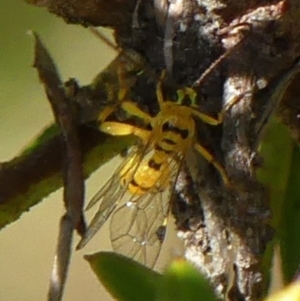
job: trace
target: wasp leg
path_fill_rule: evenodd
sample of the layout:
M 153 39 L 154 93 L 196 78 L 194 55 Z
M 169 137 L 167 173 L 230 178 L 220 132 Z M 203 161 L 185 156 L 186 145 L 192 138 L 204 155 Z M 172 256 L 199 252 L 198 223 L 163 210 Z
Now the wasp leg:
M 132 125 L 116 122 L 111 121 L 113 122 L 107 121 L 109 122 L 103 122 L 100 126 L 100 130 L 105 133 L 115 136 L 133 135 L 147 141 L 148 137 L 149 137 L 150 131 L 145 130 Z
M 117 69 L 117 81 L 119 88 L 118 86 L 117 103 L 115 100 L 116 97 L 114 91 L 112 87 L 112 85 L 108 84 L 105 85 L 105 89 L 107 93 L 107 100 L 110 105 L 103 109 L 103 111 L 99 114 L 98 119 L 98 120 L 100 124 L 106 121 L 107 117 L 113 113 L 120 104 L 125 101 L 129 91 L 128 84 L 126 80 L 126 74 L 127 74 L 126 70 L 124 66 L 120 65 Z
M 218 118 L 215 118 L 206 114 L 200 112 L 195 109 L 194 109 L 192 113 L 192 114 L 200 119 L 204 122 L 210 125 L 218 125 L 222 123 L 223 121 L 224 116 L 224 112 L 222 111 L 218 114 Z
M 165 76 L 165 70 L 163 70 L 161 74 L 160 79 L 156 87 L 156 95 L 160 109 L 162 109 L 164 103 L 164 99 L 162 89 L 162 84 L 161 84 L 163 79 Z
M 224 119 L 224 116 L 227 110 L 228 110 L 234 105 L 238 102 L 244 97 L 246 93 L 243 93 L 239 95 L 236 95 L 233 99 L 229 101 L 218 115 L 218 117 L 216 118 L 200 112 L 195 109 L 192 113 L 194 115 L 200 119 L 204 122 L 210 125 L 214 125 L 212 126 L 218 125 L 222 123 Z
M 106 120 L 108 116 L 114 112 L 115 108 L 115 106 L 109 106 L 105 108 L 104 108 L 102 112 L 101 112 L 98 117 L 98 121 L 101 125 Z
M 147 113 L 140 109 L 134 102 L 128 101 L 124 101 L 121 106 L 127 112 L 133 116 L 137 117 L 149 123 L 151 123 L 153 118 Z
M 118 92 L 118 100 L 121 102 L 125 100 L 123 99 L 125 99 L 128 92 L 128 89 L 123 87 L 120 87 L 119 91 Z
M 106 120 L 108 116 L 112 114 L 116 109 L 118 105 L 118 103 L 114 103 L 116 104 L 108 106 L 107 107 L 103 109 L 103 111 L 99 114 L 98 119 L 98 121 L 101 125 Z M 128 90 L 127 88 L 120 88 L 118 92 L 118 100 L 121 104 L 123 102 L 127 94 Z
M 100 113 L 98 117 L 98 121 L 100 124 L 106 120 L 108 116 L 114 112 L 116 108 L 118 103 L 115 100 L 115 96 L 114 89 L 112 84 L 107 83 L 104 85 L 106 93 L 107 104 L 108 104 Z M 118 91 L 118 100 L 122 99 L 121 97 L 125 98 L 125 93 L 123 90 L 125 89 L 121 89 L 119 90 Z M 119 82 L 121 81 L 118 78 Z
M 229 187 L 230 183 L 225 170 L 219 162 L 217 162 L 213 155 L 206 149 L 202 146 L 200 144 L 196 143 L 197 144 L 194 144 L 195 149 L 209 162 L 214 165 L 214 166 L 218 171 L 225 185 Z

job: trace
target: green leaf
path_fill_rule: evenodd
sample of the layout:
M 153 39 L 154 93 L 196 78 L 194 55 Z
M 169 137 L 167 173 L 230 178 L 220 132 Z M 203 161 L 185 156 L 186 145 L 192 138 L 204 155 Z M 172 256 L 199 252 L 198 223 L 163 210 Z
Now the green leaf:
M 194 301 L 198 300 L 209 301 L 216 301 L 217 299 L 208 281 L 204 276 L 200 274 L 198 270 L 190 264 L 185 261 L 181 259 L 179 260 L 175 260 L 167 270 L 160 284 L 160 288 L 158 292 L 158 301 Z
M 300 264 L 300 194 L 300 151 L 295 142 L 292 154 L 290 171 L 287 188 L 284 201 L 282 208 L 282 213 L 280 237 L 280 243 L 284 277 L 289 282 L 294 276 Z
M 274 119 L 268 127 L 264 137 L 260 152 L 264 159 L 263 166 L 258 173 L 259 178 L 267 189 L 269 196 L 272 213 L 272 220 L 271 225 L 276 229 L 276 242 L 279 242 L 282 257 L 284 278 L 288 281 L 292 278 L 300 263 L 300 241 L 299 237 L 300 229 L 300 151 L 296 141 L 292 138 L 290 133 L 286 126 Z M 272 251 L 269 250 L 264 259 L 265 267 L 265 272 L 270 270 Z M 272 248 L 275 246 L 273 242 Z
M 282 215 L 282 208 L 284 201 L 291 163 L 291 156 L 293 149 L 293 143 L 288 130 L 283 124 L 274 119 L 269 124 L 263 138 L 260 148 L 260 154 L 264 159 L 262 167 L 257 171 L 258 178 L 264 185 L 267 190 L 269 198 L 269 204 L 272 214 L 271 226 L 276 230 L 275 239 L 272 243 L 269 243 L 263 259 L 263 268 L 264 276 L 263 278 L 266 282 L 266 288 L 270 280 L 270 275 L 273 256 L 274 251 L 274 247 L 280 236 L 278 235 L 280 227 Z
M 156 300 L 155 296 L 157 287 L 162 278 L 161 275 L 146 267 L 126 257 L 116 253 L 108 252 L 100 252 L 90 255 L 86 255 L 85 258 L 88 261 L 97 277 L 110 293 L 114 297 L 118 300 L 123 301 L 152 301 Z
M 265 185 L 269 192 L 270 206 L 272 210 L 272 226 L 277 230 L 279 229 L 281 217 L 281 208 L 283 204 L 289 176 L 291 163 L 291 157 L 293 150 L 293 145 L 294 143 L 287 128 L 282 123 L 272 120 L 269 125 L 264 135 L 263 141 L 260 147 L 260 154 L 264 159 L 262 168 L 258 172 L 258 179 Z

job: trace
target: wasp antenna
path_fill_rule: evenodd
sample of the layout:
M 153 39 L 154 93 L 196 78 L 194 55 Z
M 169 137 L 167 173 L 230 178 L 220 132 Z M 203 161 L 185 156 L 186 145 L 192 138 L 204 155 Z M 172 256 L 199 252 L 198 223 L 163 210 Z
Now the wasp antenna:
M 128 60 L 132 63 L 136 65 L 141 66 L 144 70 L 152 79 L 156 81 L 157 79 L 157 77 L 153 70 L 150 69 L 145 62 L 143 63 L 142 64 L 140 59 L 135 59 L 134 56 L 129 55 L 127 52 L 120 47 L 116 45 L 99 30 L 94 27 L 89 27 L 90 31 L 98 38 L 101 40 L 107 45 L 117 52 L 117 53 L 124 52 Z M 141 57 L 141 55 L 139 53 L 132 49 L 130 49 L 131 52 L 137 54 L 135 55 Z
M 200 85 L 209 74 L 228 56 L 243 42 L 246 36 L 244 35 L 235 45 L 226 51 L 209 66 L 202 74 L 199 79 L 198 79 L 193 83 L 192 87 L 194 88 Z M 242 23 L 236 24 L 228 27 L 219 31 L 218 35 L 231 34 L 237 34 L 236 32 L 232 32 L 233 30 L 238 28 L 241 27 L 250 31 L 252 27 L 249 23 L 244 22 Z M 241 28 L 240 31 L 241 33 Z
M 224 53 L 210 65 L 200 77 L 200 78 L 193 83 L 192 87 L 194 88 L 200 85 L 204 80 L 216 67 L 217 66 L 222 62 L 224 58 L 228 56 L 233 50 L 236 47 L 233 47 Z
M 117 46 L 108 38 L 100 31 L 98 30 L 94 27 L 89 27 L 90 31 L 98 38 L 100 39 L 106 44 L 117 52 L 119 52 L 122 50 Z

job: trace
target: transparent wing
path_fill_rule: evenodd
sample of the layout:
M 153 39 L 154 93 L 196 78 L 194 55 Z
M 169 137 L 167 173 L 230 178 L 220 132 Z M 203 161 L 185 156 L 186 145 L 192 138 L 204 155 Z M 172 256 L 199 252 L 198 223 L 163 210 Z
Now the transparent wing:
M 121 185 L 121 181 L 120 174 L 126 175 L 128 173 L 130 174 L 129 177 L 133 176 L 144 155 L 146 148 L 140 145 L 139 146 L 133 147 L 127 157 L 117 169 L 112 176 L 106 183 L 91 200 L 87 206 L 86 210 L 90 209 L 97 203 L 101 201 L 99 208 L 87 229 L 85 234 L 77 246 L 77 250 L 83 248 L 92 238 L 98 231 L 116 208 L 127 190 L 127 185 Z
M 141 196 L 130 195 L 127 202 L 116 210 L 112 217 L 110 225 L 110 233 L 112 245 L 114 250 L 138 261 L 150 267 L 155 265 L 163 243 L 166 230 L 166 226 L 169 208 L 170 198 L 170 193 L 173 188 L 171 181 L 175 181 L 179 170 L 179 166 L 178 161 L 174 158 L 170 158 L 167 167 L 170 171 L 170 177 L 166 178 L 165 177 L 157 179 L 157 185 Z M 165 187 L 160 192 L 157 186 Z

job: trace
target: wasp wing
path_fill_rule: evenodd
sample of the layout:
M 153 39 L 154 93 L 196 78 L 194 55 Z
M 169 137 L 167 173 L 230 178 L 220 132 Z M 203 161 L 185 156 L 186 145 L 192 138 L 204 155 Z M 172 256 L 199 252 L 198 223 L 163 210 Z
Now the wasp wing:
M 124 177 L 128 173 L 132 173 L 128 176 L 132 177 L 134 175 L 135 171 L 143 157 L 145 152 L 146 147 L 139 145 L 132 148 L 129 153 L 126 159 L 122 162 L 113 175 L 91 200 L 87 206 L 86 210 L 90 209 L 97 203 L 101 201 L 99 208 L 92 220 L 85 233 L 83 237 L 77 246 L 77 250 L 83 248 L 93 237 L 103 225 L 113 212 L 116 208 L 122 199 L 127 190 L 127 185 L 121 185 L 120 173 L 122 173 Z
M 113 214 L 110 225 L 110 233 L 112 245 L 114 250 L 138 261 L 150 267 L 154 266 L 160 253 L 166 230 L 166 226 L 169 209 L 170 200 L 170 196 L 173 189 L 171 182 L 176 180 L 180 166 L 174 155 L 169 159 L 167 167 L 170 171 L 170 175 L 167 179 L 162 175 L 157 181 L 161 187 L 163 187 L 161 191 L 157 190 L 157 185 L 140 196 L 131 195 L 126 203 L 117 209 Z

